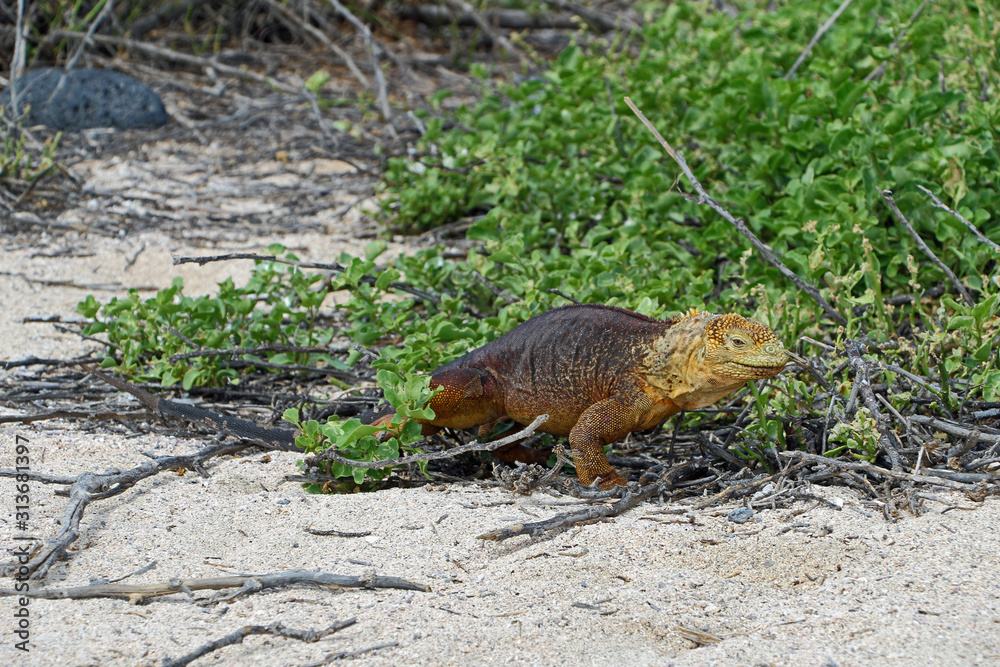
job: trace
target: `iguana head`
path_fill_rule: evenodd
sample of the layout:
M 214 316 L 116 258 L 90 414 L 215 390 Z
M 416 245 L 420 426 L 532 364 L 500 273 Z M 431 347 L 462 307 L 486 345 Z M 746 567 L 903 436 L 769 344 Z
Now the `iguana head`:
M 763 325 L 736 314 L 727 314 L 712 318 L 706 323 L 702 339 L 702 352 L 697 355 L 700 366 L 707 375 L 718 377 L 721 384 L 727 384 L 724 379 L 731 378 L 735 383 L 771 377 L 779 373 L 787 363 L 788 357 L 785 349 L 772 330 Z
M 788 357 L 781 342 L 769 328 L 736 314 L 714 315 L 706 312 L 692 311 L 678 319 L 655 343 L 647 360 L 646 381 L 684 410 L 708 406 L 749 381 L 771 377 L 779 373 L 787 363 Z

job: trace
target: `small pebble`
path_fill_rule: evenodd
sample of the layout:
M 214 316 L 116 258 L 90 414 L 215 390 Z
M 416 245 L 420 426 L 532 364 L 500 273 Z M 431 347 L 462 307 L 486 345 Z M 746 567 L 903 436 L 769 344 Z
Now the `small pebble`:
M 754 515 L 754 511 L 745 507 L 741 507 L 730 511 L 727 515 L 728 520 L 740 524 L 747 523 Z

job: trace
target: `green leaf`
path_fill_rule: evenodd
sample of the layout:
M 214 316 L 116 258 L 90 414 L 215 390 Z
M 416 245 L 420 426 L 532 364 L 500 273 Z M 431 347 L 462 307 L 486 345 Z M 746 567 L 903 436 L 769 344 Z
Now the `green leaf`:
M 512 251 L 506 248 L 502 248 L 489 255 L 489 259 L 495 262 L 503 264 L 516 264 L 520 262 L 519 257 Z
M 299 418 L 299 412 L 297 408 L 288 408 L 283 412 L 282 419 L 292 424 L 298 428 L 300 427 Z
M 182 387 L 185 391 L 189 391 L 192 388 L 203 371 L 199 368 L 191 368 L 184 374 L 182 382 Z
M 996 314 L 1000 308 L 1000 294 L 994 294 L 975 305 L 972 309 L 972 315 L 978 324 L 984 322 L 989 318 Z
M 972 328 L 976 322 L 972 316 L 959 315 L 951 318 L 947 324 L 947 330 L 951 330 Z
M 389 268 L 381 273 L 375 284 L 376 289 L 385 291 L 391 283 L 397 281 L 401 275 L 399 271 L 393 268 Z
M 997 353 L 993 344 L 991 341 L 987 341 L 980 346 L 973 354 L 973 358 L 977 361 L 981 362 L 985 362 Z
M 322 70 L 319 70 L 309 77 L 305 82 L 306 89 L 315 94 L 319 93 L 320 89 L 326 84 L 330 77 L 329 73 Z

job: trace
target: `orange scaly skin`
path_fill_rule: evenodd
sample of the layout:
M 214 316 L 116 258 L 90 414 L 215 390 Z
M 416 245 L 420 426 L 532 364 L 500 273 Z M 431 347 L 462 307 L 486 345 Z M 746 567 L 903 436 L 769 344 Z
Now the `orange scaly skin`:
M 602 448 L 634 431 L 646 430 L 680 411 L 706 407 L 750 381 L 779 374 L 788 360 L 784 348 L 771 329 L 735 314 L 717 315 L 696 311 L 672 320 L 657 320 L 621 308 L 599 305 L 579 305 L 554 309 L 525 322 L 503 336 L 434 371 L 430 386 L 442 388 L 429 403 L 437 416 L 424 424 L 425 435 L 444 427 L 467 428 L 480 425 L 482 434 L 500 420 L 510 420 L 525 426 L 541 414 L 550 415 L 540 431 L 569 438 L 580 482 L 587 486 L 599 477 L 603 489 L 627 483 L 607 461 Z M 507 458 L 536 459 L 524 451 L 507 451 Z M 389 422 L 392 412 L 375 414 L 375 423 Z

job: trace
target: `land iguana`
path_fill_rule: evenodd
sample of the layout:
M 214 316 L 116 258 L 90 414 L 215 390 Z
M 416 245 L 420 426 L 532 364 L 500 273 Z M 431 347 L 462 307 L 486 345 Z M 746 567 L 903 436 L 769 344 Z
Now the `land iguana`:
M 605 458 L 603 447 L 635 431 L 647 430 L 678 411 L 707 407 L 751 380 L 769 378 L 782 371 L 789 357 L 771 329 L 736 314 L 717 315 L 695 311 L 674 319 L 659 320 L 617 307 L 592 304 L 560 307 L 526 321 L 499 338 L 435 370 L 429 385 L 442 388 L 429 402 L 436 416 L 423 424 L 424 436 L 446 427 L 462 429 L 480 425 L 480 435 L 488 434 L 496 423 L 507 420 L 526 426 L 542 413 L 550 416 L 538 429 L 543 432 L 568 437 L 580 483 L 588 486 L 600 477 L 600 486 L 605 489 L 626 483 Z M 493 452 L 502 459 L 535 462 L 548 456 L 542 452 L 532 453 L 514 445 Z M 377 425 L 388 424 L 393 414 L 388 407 L 361 420 Z
M 789 357 L 771 329 L 735 314 L 717 315 L 695 311 L 677 318 L 659 320 L 613 306 L 590 304 L 560 307 L 530 319 L 499 338 L 437 369 L 431 374 L 430 387 L 441 387 L 429 403 L 436 417 L 422 424 L 425 436 L 447 427 L 462 429 L 479 426 L 481 435 L 490 433 L 497 422 L 510 421 L 526 426 L 543 413 L 550 417 L 538 430 L 568 438 L 581 484 L 589 485 L 599 478 L 602 489 L 627 483 L 608 462 L 602 448 L 632 432 L 648 429 L 680 411 L 708 406 L 752 380 L 772 377 L 783 369 Z M 162 415 L 180 417 L 273 448 L 296 451 L 294 430 L 262 427 L 247 421 L 160 398 L 119 379 L 88 367 L 95 376 L 137 397 L 143 404 Z M 514 445 L 493 452 L 505 461 L 544 462 L 547 452 Z M 386 407 L 361 417 L 367 423 L 383 426 L 392 420 L 391 408 Z

